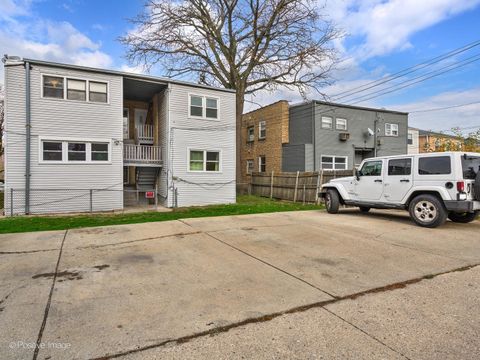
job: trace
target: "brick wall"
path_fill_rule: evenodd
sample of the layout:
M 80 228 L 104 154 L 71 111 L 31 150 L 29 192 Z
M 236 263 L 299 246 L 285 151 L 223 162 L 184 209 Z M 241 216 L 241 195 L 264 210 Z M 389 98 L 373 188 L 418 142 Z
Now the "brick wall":
M 240 158 L 242 163 L 236 165 L 240 167 L 241 173 L 240 183 L 245 184 L 250 182 L 250 174 L 247 174 L 247 160 L 253 160 L 253 172 L 259 172 L 259 156 L 265 156 L 267 173 L 276 172 L 281 172 L 282 168 L 282 144 L 289 142 L 289 106 L 287 101 L 280 101 L 275 103 L 245 114 L 242 117 Z M 259 123 L 264 120 L 266 124 L 266 135 L 265 139 L 259 139 L 260 128 Z M 254 127 L 254 137 L 253 141 L 248 141 L 248 129 Z

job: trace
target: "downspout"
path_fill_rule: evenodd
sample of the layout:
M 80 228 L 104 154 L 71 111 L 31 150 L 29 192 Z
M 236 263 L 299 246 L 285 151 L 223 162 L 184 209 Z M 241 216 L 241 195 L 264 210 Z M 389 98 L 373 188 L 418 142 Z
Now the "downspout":
M 25 214 L 30 214 L 30 175 L 31 145 L 31 110 L 30 79 L 30 63 L 27 61 L 25 64 L 26 98 L 26 138 L 25 177 Z
M 316 159 L 316 133 L 315 135 L 316 127 L 316 105 L 315 101 L 312 101 L 312 128 L 313 156 L 313 170 L 314 172 L 317 168 Z

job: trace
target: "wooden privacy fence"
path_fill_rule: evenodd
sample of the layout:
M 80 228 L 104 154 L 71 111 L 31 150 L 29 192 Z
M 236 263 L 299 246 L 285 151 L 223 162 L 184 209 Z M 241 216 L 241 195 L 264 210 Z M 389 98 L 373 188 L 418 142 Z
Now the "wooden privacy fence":
M 318 195 L 321 185 L 335 178 L 348 176 L 352 176 L 353 170 L 322 170 L 318 172 L 309 172 L 253 173 L 251 177 L 249 192 L 254 195 L 298 202 L 309 203 L 317 203 L 319 200 Z

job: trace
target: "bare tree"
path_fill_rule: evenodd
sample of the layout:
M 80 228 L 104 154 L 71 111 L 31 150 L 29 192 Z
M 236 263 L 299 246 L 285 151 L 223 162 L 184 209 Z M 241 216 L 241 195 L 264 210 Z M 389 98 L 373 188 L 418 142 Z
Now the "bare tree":
M 166 71 L 168 76 L 176 77 L 188 74 L 196 74 L 200 83 L 236 90 L 236 108 L 237 134 L 240 134 L 245 95 L 261 90 L 274 90 L 281 86 L 298 90 L 304 98 L 308 89 L 319 90 L 329 82 L 329 74 L 336 60 L 336 54 L 331 42 L 340 36 L 340 32 L 320 14 L 320 10 L 317 6 L 318 1 L 307 0 L 151 0 L 145 4 L 143 13 L 131 20 L 137 28 L 119 40 L 127 46 L 127 58 L 133 63 L 150 67 L 159 63 Z M 240 135 L 237 135 L 237 160 L 239 156 Z

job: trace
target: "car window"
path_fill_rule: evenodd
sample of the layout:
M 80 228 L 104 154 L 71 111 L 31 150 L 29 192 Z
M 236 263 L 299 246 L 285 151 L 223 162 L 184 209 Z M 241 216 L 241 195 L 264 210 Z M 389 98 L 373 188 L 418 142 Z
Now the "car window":
M 433 156 L 420 158 L 419 159 L 418 173 L 421 175 L 430 175 L 451 174 L 451 161 L 449 156 Z
M 389 160 L 388 165 L 388 175 L 391 176 L 395 176 L 410 175 L 411 173 L 411 166 L 412 160 L 409 158 L 405 158 L 401 159 L 395 159 Z
M 382 170 L 382 161 L 369 161 L 364 163 L 360 171 L 360 175 L 363 176 L 381 176 Z

